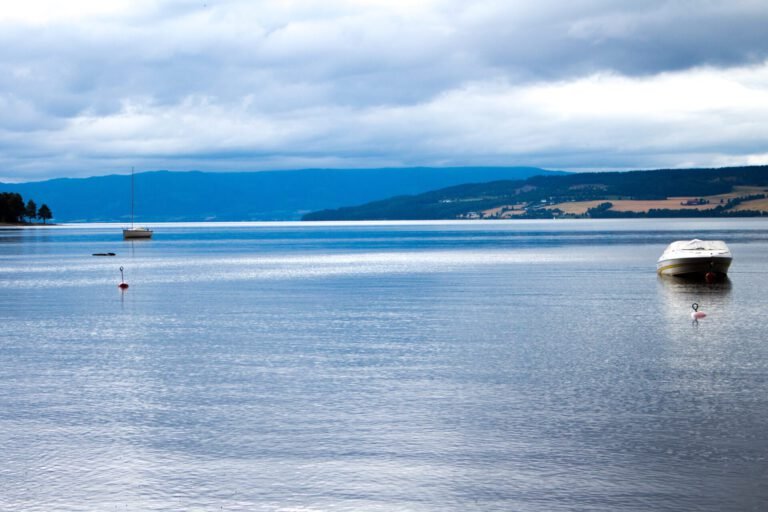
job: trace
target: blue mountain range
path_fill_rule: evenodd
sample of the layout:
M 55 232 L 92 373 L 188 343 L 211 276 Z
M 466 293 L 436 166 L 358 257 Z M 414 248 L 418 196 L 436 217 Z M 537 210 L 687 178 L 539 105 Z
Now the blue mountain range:
M 420 167 L 416 168 L 343 169 L 310 169 L 287 171 L 238 172 L 180 172 L 158 171 L 138 173 L 134 175 L 135 201 L 135 221 L 142 223 L 177 221 L 238 221 L 299 220 L 307 212 L 357 205 L 394 196 L 415 194 L 459 184 L 524 179 L 532 176 L 564 174 L 560 171 L 549 171 L 532 167 L 459 167 L 439 168 Z M 47 204 L 53 212 L 55 222 L 124 222 L 130 220 L 131 204 L 131 175 L 109 175 L 99 177 L 54 179 L 45 181 L 8 184 L 0 182 L 0 192 L 19 192 L 25 200 L 33 199 L 37 205 Z

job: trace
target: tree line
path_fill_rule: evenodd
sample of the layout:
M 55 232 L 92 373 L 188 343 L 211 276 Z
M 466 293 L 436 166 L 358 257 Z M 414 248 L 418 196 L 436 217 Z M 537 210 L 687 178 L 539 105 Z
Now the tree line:
M 25 203 L 23 198 L 20 193 L 4 192 L 0 192 L 0 222 L 9 223 L 22 223 L 26 219 L 30 222 L 36 219 L 42 220 L 44 224 L 53 217 L 51 210 L 45 203 L 38 208 L 34 200 L 30 199 Z

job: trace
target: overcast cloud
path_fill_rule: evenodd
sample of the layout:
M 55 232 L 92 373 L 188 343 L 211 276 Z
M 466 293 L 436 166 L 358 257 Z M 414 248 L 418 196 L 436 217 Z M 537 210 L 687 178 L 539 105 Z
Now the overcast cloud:
M 768 123 L 768 6 L 764 1 L 673 1 L 575 0 L 567 1 L 349 0 L 233 0 L 169 1 L 27 0 L 3 3 L 0 12 L 0 181 L 28 181 L 63 176 L 88 176 L 136 170 L 256 170 L 315 167 L 439 166 L 458 165 L 528 165 L 574 170 L 709 166 L 768 163 L 765 127 Z

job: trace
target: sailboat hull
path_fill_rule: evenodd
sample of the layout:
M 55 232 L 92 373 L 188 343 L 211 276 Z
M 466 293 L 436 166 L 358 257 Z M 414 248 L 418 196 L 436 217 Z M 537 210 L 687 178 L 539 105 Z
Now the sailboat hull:
M 128 229 L 123 229 L 123 237 L 125 240 L 132 239 L 149 239 L 152 237 L 153 231 L 149 229 L 145 228 L 132 228 Z

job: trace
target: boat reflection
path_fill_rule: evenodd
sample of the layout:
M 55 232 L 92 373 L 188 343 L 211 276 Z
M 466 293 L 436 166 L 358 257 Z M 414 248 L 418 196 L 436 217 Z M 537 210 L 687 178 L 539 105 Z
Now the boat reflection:
M 658 276 L 659 288 L 665 315 L 670 322 L 676 323 L 683 319 L 689 319 L 693 302 L 699 304 L 708 314 L 712 312 L 728 310 L 732 285 L 730 279 L 726 277 L 714 283 L 705 283 L 700 280 L 671 276 Z
M 671 292 L 680 293 L 690 292 L 697 293 L 724 294 L 730 293 L 732 285 L 731 280 L 726 276 L 719 280 L 709 283 L 697 277 L 690 278 L 679 276 L 658 275 L 658 280 L 663 286 L 667 290 Z

